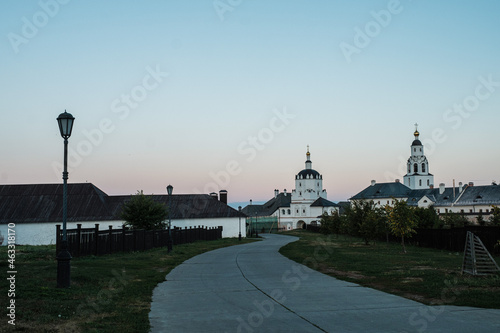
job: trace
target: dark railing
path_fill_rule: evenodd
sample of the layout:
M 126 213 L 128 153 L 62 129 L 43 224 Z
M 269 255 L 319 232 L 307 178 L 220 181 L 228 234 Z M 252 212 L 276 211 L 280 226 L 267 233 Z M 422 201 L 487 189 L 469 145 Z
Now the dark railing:
M 500 240 L 500 226 L 467 226 L 465 227 L 438 229 L 415 229 L 417 234 L 413 234 L 411 238 L 405 240 L 405 242 L 419 246 L 447 250 L 455 252 L 460 252 L 464 251 L 467 232 L 469 231 L 479 237 L 489 252 L 493 254 L 500 254 L 500 245 L 497 245 Z M 380 240 L 400 241 L 400 238 L 391 235 L 385 236 L 385 235 L 380 238 Z M 307 225 L 306 229 L 315 232 L 320 232 L 320 226 Z
M 166 247 L 168 240 L 168 230 L 139 230 L 123 228 L 118 229 L 114 229 L 110 225 L 108 229 L 100 230 L 97 223 L 94 228 L 81 228 L 82 224 L 77 224 L 77 229 L 67 229 L 67 236 L 69 251 L 73 257 L 93 255 L 102 255 L 120 252 L 141 251 L 159 247 Z M 210 228 L 199 226 L 197 227 L 175 228 L 171 229 L 173 244 L 177 245 L 194 242 L 200 240 L 214 240 L 222 238 L 222 226 Z M 59 252 L 59 248 L 62 238 L 62 231 L 60 225 L 56 225 L 56 251 Z

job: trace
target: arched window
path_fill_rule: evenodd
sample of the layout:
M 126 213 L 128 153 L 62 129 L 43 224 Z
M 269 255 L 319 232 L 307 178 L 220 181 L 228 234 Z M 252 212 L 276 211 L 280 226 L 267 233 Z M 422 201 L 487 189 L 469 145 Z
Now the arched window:
M 419 186 L 422 186 L 422 180 L 420 178 L 419 182 Z
M 422 172 L 424 172 L 425 174 L 426 170 L 425 163 L 422 163 Z
M 427 182 L 427 186 L 430 186 L 430 180 L 428 178 Z
M 282 209 L 282 213 L 284 216 L 285 213 L 285 209 Z
M 414 165 L 414 173 L 418 173 L 418 165 L 416 162 Z
M 291 210 L 289 208 L 287 211 L 288 215 L 292 214 L 291 213 Z

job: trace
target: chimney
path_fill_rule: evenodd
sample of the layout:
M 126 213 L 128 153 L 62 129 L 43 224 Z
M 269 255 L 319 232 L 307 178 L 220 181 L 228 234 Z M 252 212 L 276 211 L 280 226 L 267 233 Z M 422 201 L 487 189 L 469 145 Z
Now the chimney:
M 463 190 L 463 183 L 461 182 L 460 181 L 458 185 L 459 187 L 459 192 L 460 194 Z
M 253 202 L 251 198 L 250 200 L 250 204 L 251 206 Z
M 444 183 L 440 183 L 439 186 L 439 194 L 443 194 L 445 190 L 445 185 Z
M 473 182 L 469 182 L 468 186 L 473 187 L 474 185 L 474 183 Z
M 217 200 L 218 200 L 218 194 L 214 192 L 210 193 L 209 195 Z
M 284 189 L 284 196 L 287 196 L 287 191 L 288 190 Z
M 371 186 L 374 186 L 376 184 L 376 180 L 371 180 Z
M 278 194 L 279 194 L 279 190 L 277 188 L 276 190 L 275 188 L 274 193 L 275 198 L 277 198 Z
M 220 201 L 225 204 L 227 204 L 227 193 L 229 193 L 225 190 L 220 190 L 219 193 Z
M 400 183 L 400 179 L 395 179 L 396 184 L 397 183 Z

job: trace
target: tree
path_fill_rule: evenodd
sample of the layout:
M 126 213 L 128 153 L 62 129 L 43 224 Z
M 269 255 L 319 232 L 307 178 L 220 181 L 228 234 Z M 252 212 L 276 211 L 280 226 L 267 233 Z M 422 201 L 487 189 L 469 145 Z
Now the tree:
M 490 219 L 489 219 L 492 224 L 496 226 L 500 226 L 500 208 L 497 206 L 492 206 Z
M 366 245 L 368 245 L 370 240 L 376 239 L 383 234 L 385 219 L 382 209 L 376 209 L 373 201 L 354 201 L 352 206 L 346 208 L 345 214 L 347 220 L 349 235 L 362 237 Z
M 433 206 L 426 207 L 428 208 L 418 207 L 414 208 L 414 212 L 417 220 L 417 227 L 420 228 L 432 228 L 437 226 L 441 223 L 440 222 L 439 216 Z
M 337 211 L 332 211 L 330 215 L 326 212 L 323 213 L 321 217 L 321 221 L 320 232 L 324 234 L 332 234 L 332 233 L 337 235 L 337 238 L 340 232 L 341 228 L 341 219 Z
M 126 222 L 123 224 L 129 226 L 134 229 L 144 229 L 148 230 L 159 229 L 164 229 L 166 225 L 165 219 L 167 218 L 168 212 L 164 204 L 156 202 L 149 196 L 144 195 L 142 190 L 131 197 L 128 201 L 124 203 L 120 216 Z
M 401 237 L 401 243 L 403 248 L 403 252 L 406 253 L 406 250 L 404 241 L 405 237 L 409 238 L 412 234 L 417 232 L 413 229 L 417 226 L 417 221 L 414 213 L 412 208 L 407 205 L 406 201 L 400 200 L 395 199 L 395 203 L 394 206 L 386 206 L 387 213 L 389 225 L 391 233 L 397 237 Z

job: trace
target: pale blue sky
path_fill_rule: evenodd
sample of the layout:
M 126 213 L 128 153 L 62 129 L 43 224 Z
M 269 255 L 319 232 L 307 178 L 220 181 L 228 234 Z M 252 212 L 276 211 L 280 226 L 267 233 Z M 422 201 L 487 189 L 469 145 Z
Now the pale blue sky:
M 54 164 L 61 163 L 63 143 L 54 120 L 65 108 L 77 118 L 70 142 L 70 182 L 91 182 L 109 194 L 129 194 L 141 189 L 148 193 L 164 193 L 169 182 L 177 193 L 207 192 L 223 188 L 229 191 L 229 201 L 264 200 L 272 197 L 274 188 L 293 190 L 295 174 L 304 167 L 306 146 L 310 144 L 313 167 L 322 173 L 329 200 L 345 200 L 367 186 L 372 178 L 381 182 L 403 177 L 402 161 L 409 157 L 415 122 L 419 122 L 420 139 L 425 142 L 430 169 L 437 184 L 443 182 L 451 187 L 452 180 L 485 184 L 499 179 L 500 158 L 496 146 L 500 139 L 500 39 L 500 1 L 363 1 L 249 0 L 107 1 L 55 0 L 25 1 L 5 0 L 0 3 L 0 75 L 2 141 L 0 171 L 0 183 L 59 183 L 62 177 Z M 358 50 L 347 57 L 344 51 L 347 44 Z M 232 10 L 217 13 L 216 6 Z

